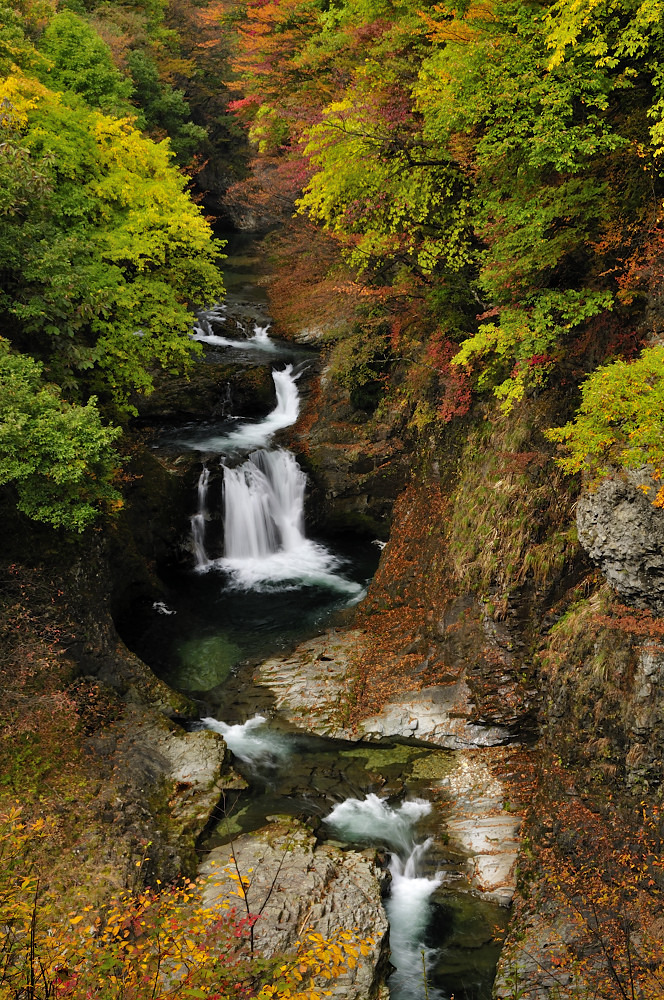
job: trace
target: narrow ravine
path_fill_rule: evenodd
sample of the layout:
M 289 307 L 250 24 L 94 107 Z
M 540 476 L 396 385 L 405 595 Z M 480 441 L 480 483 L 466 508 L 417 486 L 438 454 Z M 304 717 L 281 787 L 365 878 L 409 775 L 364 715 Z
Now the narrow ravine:
M 273 816 L 287 816 L 314 829 L 318 843 L 339 843 L 343 850 L 378 850 L 389 875 L 385 906 L 390 925 L 391 1000 L 438 1000 L 453 993 L 457 1000 L 489 1000 L 498 949 L 493 928 L 505 923 L 505 910 L 490 902 L 474 900 L 466 879 L 463 853 L 446 845 L 444 778 L 455 767 L 455 752 L 431 748 L 412 739 L 368 744 L 330 739 L 294 728 L 280 718 L 266 689 L 255 688 L 245 665 L 294 648 L 301 640 L 312 637 L 361 600 L 380 551 L 371 539 L 354 538 L 344 552 L 337 539 L 310 538 L 306 521 L 307 477 L 282 436 L 299 419 L 302 385 L 312 357 L 270 337 L 268 317 L 254 304 L 247 322 L 233 313 L 233 301 L 200 314 L 192 336 L 205 345 L 209 362 L 270 366 L 274 388 L 274 405 L 264 418 L 251 419 L 226 411 L 219 421 L 168 429 L 155 437 L 154 449 L 196 463 L 187 563 L 162 568 L 169 599 L 139 615 L 137 608 L 120 625 L 126 642 L 175 688 L 191 694 L 200 702 L 202 719 L 190 723 L 222 733 L 248 786 L 225 800 L 200 845 L 204 853 L 262 828 Z

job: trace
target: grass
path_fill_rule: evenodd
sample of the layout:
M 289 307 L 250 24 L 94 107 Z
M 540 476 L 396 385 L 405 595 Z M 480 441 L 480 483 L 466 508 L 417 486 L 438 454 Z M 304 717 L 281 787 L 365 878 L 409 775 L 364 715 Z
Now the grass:
M 454 576 L 468 590 L 474 589 L 486 593 L 492 590 L 505 597 L 530 577 L 537 587 L 544 587 L 558 575 L 578 551 L 578 547 L 568 483 L 553 465 L 548 448 L 535 429 L 544 422 L 537 406 L 533 404 L 507 416 L 497 411 L 470 431 L 459 460 L 459 481 L 451 501 L 448 542 Z

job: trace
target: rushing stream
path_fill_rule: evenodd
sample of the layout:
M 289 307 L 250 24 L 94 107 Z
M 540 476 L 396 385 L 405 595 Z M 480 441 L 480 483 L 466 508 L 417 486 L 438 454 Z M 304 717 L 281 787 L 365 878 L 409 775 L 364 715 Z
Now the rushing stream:
M 438 1000 L 453 993 L 457 1000 L 489 1000 L 497 952 L 492 926 L 504 922 L 504 910 L 454 889 L 463 861 L 440 842 L 441 817 L 430 799 L 431 775 L 441 778 L 450 768 L 454 754 L 408 741 L 387 741 L 371 745 L 324 739 L 294 730 L 255 711 L 261 708 L 261 694 L 253 690 L 242 665 L 290 648 L 324 628 L 333 616 L 361 600 L 377 560 L 378 547 L 353 539 L 345 553 L 337 541 L 308 537 L 305 515 L 306 476 L 293 455 L 279 443 L 279 433 L 294 424 L 300 412 L 300 381 L 307 376 L 308 358 L 292 346 L 273 341 L 261 301 L 247 301 L 248 286 L 237 287 L 228 304 L 200 313 L 192 336 L 227 361 L 271 366 L 275 395 L 274 408 L 260 421 L 227 414 L 219 423 L 168 430 L 155 445 L 200 461 L 190 524 L 190 566 L 163 568 L 162 576 L 169 589 L 168 601 L 133 609 L 120 628 L 128 644 L 174 687 L 194 694 L 203 705 L 200 725 L 221 732 L 248 783 L 201 847 L 211 847 L 241 833 L 261 828 L 270 814 L 288 814 L 315 824 L 320 837 L 385 851 L 392 885 L 385 904 L 390 924 L 391 963 L 397 968 L 389 980 L 391 1000 Z M 241 337 L 236 322 L 231 333 L 225 324 L 238 302 L 247 317 Z

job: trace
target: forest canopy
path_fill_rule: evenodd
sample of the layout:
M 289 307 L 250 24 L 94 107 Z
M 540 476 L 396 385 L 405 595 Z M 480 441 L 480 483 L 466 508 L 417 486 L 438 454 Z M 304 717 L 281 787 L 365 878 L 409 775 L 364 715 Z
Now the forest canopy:
M 261 156 L 291 163 L 290 174 L 304 177 L 297 210 L 328 232 L 361 280 L 391 311 L 393 353 L 438 369 L 439 379 L 428 380 L 428 417 L 419 399 L 416 413 L 431 424 L 468 410 L 470 393 L 495 393 L 506 410 L 555 381 L 571 392 L 600 364 L 613 378 L 620 360 L 630 372 L 620 385 L 635 430 L 629 450 L 619 447 L 624 428 L 590 385 L 583 393 L 583 416 L 557 437 L 567 451 L 564 468 L 597 473 L 614 463 L 662 465 L 651 444 L 663 429 L 660 410 L 646 407 L 643 378 L 659 380 L 659 360 L 650 354 L 663 321 L 656 290 L 664 272 L 662 155 L 664 135 L 663 7 L 659 0 L 619 0 L 607 6 L 588 0 L 562 0 L 549 6 L 527 0 L 480 0 L 463 4 L 370 0 L 340 0 L 331 6 L 321 0 L 248 0 L 235 63 L 243 85 L 236 112 L 245 118 Z M 601 455 L 591 437 L 601 430 L 611 440 Z
M 405 391 L 415 431 L 467 414 L 474 398 L 496 396 L 505 411 L 554 384 L 582 404 L 579 416 L 554 435 L 564 469 L 596 476 L 615 468 L 651 464 L 655 478 L 662 463 L 653 443 L 664 429 L 660 408 L 649 403 L 659 391 L 661 365 L 656 347 L 664 317 L 658 289 L 664 274 L 664 68 L 661 0 L 619 0 L 607 6 L 588 0 L 561 0 L 549 6 L 527 0 L 476 0 L 461 5 L 414 0 L 203 0 L 144 0 L 132 5 L 92 0 L 2 0 L 0 47 L 1 90 L 0 203 L 1 333 L 13 351 L 31 357 L 68 407 L 96 405 L 105 427 L 131 411 L 134 393 L 150 391 L 155 369 L 184 370 L 190 356 L 189 309 L 222 294 L 210 230 L 188 195 L 186 178 L 223 147 L 231 158 L 252 143 L 256 168 L 233 196 L 277 208 L 286 224 L 294 211 L 307 232 L 323 232 L 327 243 L 306 240 L 308 260 L 319 246 L 334 246 L 359 305 L 345 333 L 343 384 L 376 402 L 397 359 L 408 367 Z M 594 387 L 619 378 L 629 428 Z M 91 505 L 103 500 L 90 476 Z M 339 295 L 333 264 L 327 284 Z
M 196 347 L 189 337 L 192 307 L 218 300 L 224 293 L 218 265 L 221 247 L 187 190 L 187 179 L 177 168 L 168 138 L 155 141 L 140 131 L 141 117 L 129 102 L 134 89 L 131 79 L 116 67 L 108 45 L 83 18 L 67 10 L 52 14 L 33 45 L 26 32 L 31 20 L 11 11 L 0 34 L 0 55 L 5 71 L 0 83 L 0 310 L 3 355 L 0 370 L 0 409 L 6 422 L 0 442 L 0 480 L 16 487 L 20 509 L 35 519 L 81 531 L 101 506 L 115 506 L 118 498 L 110 480 L 119 461 L 111 445 L 120 435 L 115 423 L 134 410 L 133 395 L 151 392 L 155 371 L 186 372 Z

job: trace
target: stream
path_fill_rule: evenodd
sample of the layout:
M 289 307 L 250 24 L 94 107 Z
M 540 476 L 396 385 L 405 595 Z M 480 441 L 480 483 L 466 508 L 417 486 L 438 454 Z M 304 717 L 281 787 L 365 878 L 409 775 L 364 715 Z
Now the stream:
M 224 267 L 229 293 L 226 304 L 200 313 L 191 336 L 204 345 L 208 363 L 269 366 L 274 384 L 274 408 L 259 420 L 227 412 L 217 421 L 164 429 L 152 443 L 158 455 L 185 456 L 196 468 L 186 561 L 158 567 L 169 598 L 130 614 L 116 624 L 124 640 L 171 686 L 192 695 L 200 705 L 201 719 L 190 724 L 222 733 L 249 788 L 235 792 L 206 833 L 200 847 L 205 852 L 264 826 L 269 815 L 288 815 L 309 823 L 320 840 L 382 851 L 391 877 L 385 906 L 390 924 L 391 964 L 396 968 L 388 980 L 391 1000 L 489 1000 L 499 951 L 496 929 L 506 927 L 507 910 L 472 894 L 464 874 L 464 857 L 449 846 L 444 830 L 444 802 L 436 789 L 453 765 L 455 753 L 406 739 L 363 743 L 329 739 L 294 729 L 276 714 L 266 694 L 251 683 L 252 665 L 348 619 L 365 594 L 381 550 L 371 539 L 310 536 L 306 519 L 307 477 L 280 434 L 297 422 L 302 388 L 316 359 L 310 350 L 272 338 L 263 289 L 255 282 L 252 244 L 239 236 Z

